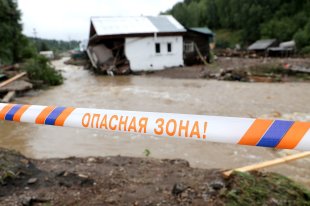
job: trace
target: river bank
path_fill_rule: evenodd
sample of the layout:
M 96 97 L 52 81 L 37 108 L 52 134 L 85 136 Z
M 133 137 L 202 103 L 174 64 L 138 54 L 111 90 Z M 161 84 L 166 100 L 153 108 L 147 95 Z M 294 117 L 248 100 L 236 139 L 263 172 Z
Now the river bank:
M 169 68 L 159 70 L 135 72 L 131 72 L 130 70 L 126 70 L 126 72 L 121 72 L 115 67 L 116 71 L 110 69 L 108 73 L 91 67 L 91 63 L 86 59 L 76 59 L 72 58 L 64 62 L 69 65 L 81 66 L 92 71 L 97 74 L 102 75 L 143 75 L 153 77 L 157 77 L 175 79 L 211 79 L 229 81 L 252 82 L 310 82 L 310 59 L 298 57 L 292 58 L 278 58 L 262 57 L 258 58 L 238 57 L 217 57 L 215 61 L 211 64 L 203 65 L 189 65 L 181 67 Z
M 0 149 L 1 162 L 0 175 L 0 205 L 98 205 L 184 205 L 242 205 L 246 204 L 255 205 L 288 205 L 292 204 L 299 205 L 309 205 L 310 197 L 310 192 L 289 179 L 274 173 L 237 173 L 228 178 L 224 178 L 221 171 L 217 169 L 202 169 L 192 168 L 187 161 L 179 159 L 166 159 L 158 160 L 150 158 L 112 157 L 98 157 L 54 159 L 30 159 L 14 151 Z
M 54 68 L 49 60 L 43 56 L 37 55 L 23 62 L 21 65 L 17 64 L 16 65 L 0 67 L 0 102 L 8 103 L 13 100 L 15 96 L 21 96 L 33 89 L 40 89 L 47 88 L 50 86 L 55 86 L 59 85 L 63 83 L 63 76 Z
M 219 57 L 214 63 L 207 65 L 195 65 L 168 69 L 146 73 L 146 75 L 166 78 L 179 79 L 211 79 L 229 81 L 254 82 L 310 82 L 310 59 L 306 58 L 259 58 Z
M 177 79 L 143 76 L 97 76 L 82 68 L 64 64 L 64 60 L 52 62 L 57 70 L 61 70 L 65 80 L 63 85 L 44 90 L 31 91 L 24 96 L 16 98 L 15 103 L 24 104 L 65 106 L 122 110 L 194 114 L 245 117 L 281 118 L 304 121 L 310 121 L 309 107 L 310 97 L 310 84 L 293 82 L 287 83 L 250 83 L 196 79 Z M 2 147 L 17 150 L 28 157 L 37 159 L 48 158 L 66 158 L 72 156 L 80 157 L 95 156 L 105 157 L 119 155 L 133 157 L 144 157 L 144 151 L 148 149 L 152 158 L 160 159 L 167 158 L 172 159 L 181 158 L 189 162 L 193 167 L 205 169 L 218 168 L 226 169 L 240 167 L 251 164 L 280 157 L 287 152 L 263 148 L 233 145 L 174 139 L 161 138 L 136 134 L 113 133 L 105 131 L 67 128 L 60 128 L 0 121 L 1 132 L 0 137 L 0 143 Z M 310 188 L 310 159 L 305 159 L 268 169 L 265 171 L 276 172 L 289 177 L 301 183 Z

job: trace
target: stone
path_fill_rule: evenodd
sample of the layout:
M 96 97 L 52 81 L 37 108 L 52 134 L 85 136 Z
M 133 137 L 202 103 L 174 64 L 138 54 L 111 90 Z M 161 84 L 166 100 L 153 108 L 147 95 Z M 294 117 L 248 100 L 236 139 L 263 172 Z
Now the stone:
M 173 195 L 177 196 L 179 195 L 187 189 L 187 188 L 184 184 L 180 183 L 176 183 L 173 187 L 172 192 Z
M 36 178 L 30 178 L 27 183 L 30 184 L 35 184 L 36 183 L 38 179 Z
M 224 188 L 225 185 L 224 184 L 222 181 L 215 181 L 211 183 L 210 182 L 210 187 L 215 190 L 219 190 L 223 188 Z

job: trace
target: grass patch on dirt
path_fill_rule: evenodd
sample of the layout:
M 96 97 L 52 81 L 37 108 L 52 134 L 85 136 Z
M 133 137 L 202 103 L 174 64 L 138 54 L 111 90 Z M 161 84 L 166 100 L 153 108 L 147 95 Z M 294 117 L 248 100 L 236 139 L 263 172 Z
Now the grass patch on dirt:
M 265 173 L 255 172 L 253 173 L 234 173 L 232 177 L 228 181 L 225 192 L 222 194 L 224 199 L 227 204 L 232 206 L 236 205 L 310 205 L 310 192 L 306 189 L 300 185 L 286 177 L 275 173 Z

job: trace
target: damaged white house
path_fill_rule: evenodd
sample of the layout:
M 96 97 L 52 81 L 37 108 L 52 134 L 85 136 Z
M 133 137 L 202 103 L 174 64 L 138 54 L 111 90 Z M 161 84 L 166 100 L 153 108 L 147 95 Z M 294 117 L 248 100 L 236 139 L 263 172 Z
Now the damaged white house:
M 87 52 L 92 64 L 98 71 L 105 72 L 114 71 L 112 72 L 122 73 L 126 72 L 129 68 L 133 71 L 146 71 L 159 70 L 171 67 L 183 66 L 183 36 L 186 32 L 185 28 L 171 16 L 167 15 L 153 17 L 149 16 L 129 17 L 95 17 L 91 18 L 90 34 L 88 43 Z

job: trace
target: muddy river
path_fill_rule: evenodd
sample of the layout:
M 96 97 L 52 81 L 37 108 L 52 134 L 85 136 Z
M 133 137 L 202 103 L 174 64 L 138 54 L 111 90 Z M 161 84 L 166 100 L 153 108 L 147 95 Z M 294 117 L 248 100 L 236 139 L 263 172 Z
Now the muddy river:
M 296 112 L 302 114 L 306 120 L 310 121 L 310 83 L 247 83 L 201 80 L 170 79 L 166 78 L 143 76 L 129 76 L 117 77 L 95 76 L 90 72 L 79 67 L 64 65 L 62 60 L 53 62 L 57 69 L 62 71 L 66 79 L 63 85 L 43 91 L 30 92 L 24 97 L 16 99 L 16 102 L 24 104 L 49 105 L 102 108 L 111 109 L 198 114 L 249 117 L 258 117 L 262 115 L 274 113 L 291 114 Z M 143 157 L 145 149 L 150 150 L 150 157 L 157 158 L 180 158 L 188 160 L 193 167 L 208 168 L 231 168 L 238 167 L 283 156 L 286 151 L 276 151 L 272 149 L 258 148 L 187 140 L 159 138 L 154 136 L 144 136 L 140 134 L 126 134 L 84 129 L 68 128 L 58 128 L 47 126 L 40 126 L 28 124 L 20 124 L 9 122 L 0 122 L 0 145 L 4 147 L 18 150 L 29 157 L 38 158 L 47 158 L 77 156 L 81 157 L 90 156 L 112 156 L 117 155 Z M 287 175 L 310 187 L 310 158 L 267 169 Z

